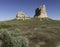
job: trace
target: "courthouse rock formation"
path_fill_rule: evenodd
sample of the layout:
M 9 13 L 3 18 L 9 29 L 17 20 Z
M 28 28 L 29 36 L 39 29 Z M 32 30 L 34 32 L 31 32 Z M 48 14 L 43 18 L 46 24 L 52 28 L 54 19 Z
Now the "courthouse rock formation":
M 21 20 L 31 19 L 27 16 L 26 16 L 24 12 L 18 12 L 16 15 L 16 19 L 23 19 Z

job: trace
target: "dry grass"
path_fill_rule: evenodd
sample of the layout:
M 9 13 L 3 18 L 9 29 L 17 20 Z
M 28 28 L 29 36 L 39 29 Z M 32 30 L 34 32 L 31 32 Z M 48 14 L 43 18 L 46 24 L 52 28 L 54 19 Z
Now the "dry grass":
M 56 47 L 56 44 L 57 46 L 60 41 L 60 36 L 59 38 L 60 34 L 60 21 L 52 20 L 47 20 L 41 21 L 37 19 L 32 19 L 34 20 L 24 20 L 26 21 L 18 20 L 14 20 L 8 21 L 0 22 L 0 34 L 2 31 L 1 30 L 5 31 L 6 29 L 6 33 L 7 31 L 10 36 L 11 34 L 11 39 L 13 37 L 17 38 L 16 37 L 20 36 L 28 38 L 29 42 L 29 46 L 32 47 L 36 47 L 36 45 L 43 47 Z M 41 43 L 43 42 L 47 44 L 45 44 L 41 45 L 38 43 L 42 42 Z M 18 39 L 19 41 L 19 38 Z M 16 41 L 17 41 L 17 40 L 16 39 Z M 18 43 L 17 42 L 17 44 L 18 44 Z

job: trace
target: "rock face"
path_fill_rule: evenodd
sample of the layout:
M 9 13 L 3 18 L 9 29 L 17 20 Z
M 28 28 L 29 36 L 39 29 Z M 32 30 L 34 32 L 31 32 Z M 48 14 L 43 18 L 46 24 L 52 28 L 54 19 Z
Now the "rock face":
M 35 12 L 34 19 L 35 17 L 40 18 L 47 18 L 48 17 L 47 14 L 45 5 L 42 5 L 42 6 L 36 9 Z
M 21 20 L 31 19 L 22 12 L 18 12 L 16 16 L 16 19 L 23 19 Z

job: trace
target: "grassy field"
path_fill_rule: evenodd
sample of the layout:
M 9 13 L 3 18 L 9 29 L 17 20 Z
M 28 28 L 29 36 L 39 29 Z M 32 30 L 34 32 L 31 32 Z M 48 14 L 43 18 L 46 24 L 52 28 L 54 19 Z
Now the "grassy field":
M 3 46 L 8 47 L 58 47 L 56 46 L 60 45 L 60 21 L 56 20 L 52 20 L 50 19 L 41 21 L 38 19 L 24 20 L 25 21 L 21 20 L 16 20 L 15 19 L 11 20 L 2 22 L 0 22 L 0 39 L 2 44 L 1 43 L 0 45 L 3 45 L 1 44 L 5 45 L 0 47 L 5 47 Z M 7 42 L 7 46 L 6 44 Z M 5 36 L 4 37 L 4 35 L 5 35 Z M 5 41 L 6 41 L 6 42 L 5 43 Z M 2 43 L 2 42 L 3 42 L 4 43 Z

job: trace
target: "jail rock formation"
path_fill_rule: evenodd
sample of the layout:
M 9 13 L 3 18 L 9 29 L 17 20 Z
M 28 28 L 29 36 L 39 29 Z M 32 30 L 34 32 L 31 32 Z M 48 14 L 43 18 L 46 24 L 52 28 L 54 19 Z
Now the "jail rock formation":
M 35 10 L 35 13 L 34 18 L 44 19 L 48 19 L 48 18 L 45 5 L 43 5 L 41 6 Z

